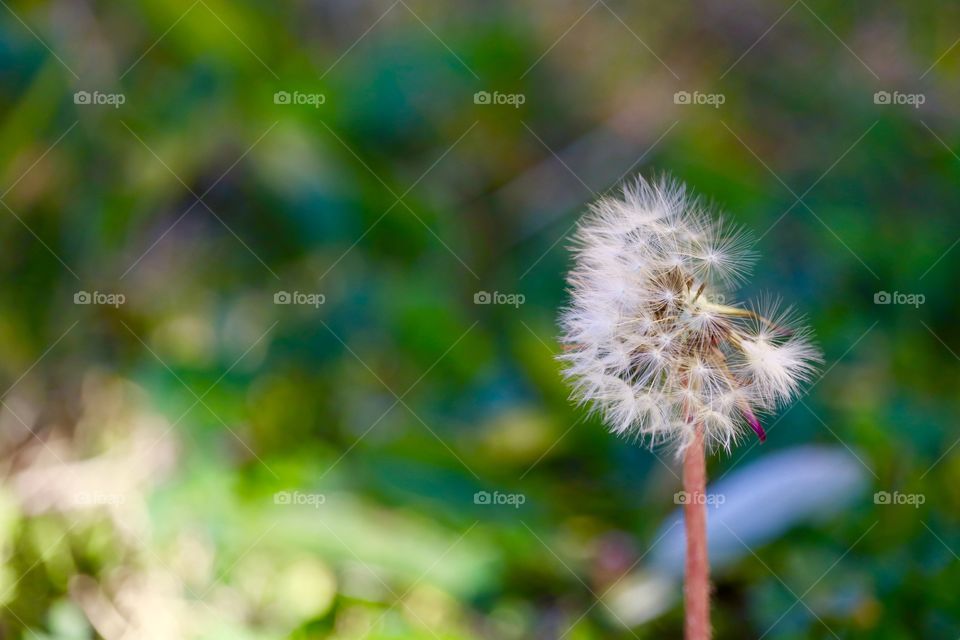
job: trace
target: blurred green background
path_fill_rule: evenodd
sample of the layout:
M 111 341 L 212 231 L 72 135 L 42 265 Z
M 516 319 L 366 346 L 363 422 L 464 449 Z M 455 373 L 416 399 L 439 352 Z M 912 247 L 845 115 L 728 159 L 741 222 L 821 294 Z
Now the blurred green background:
M 960 633 L 960 451 L 956 427 L 960 334 L 955 288 L 958 268 L 960 7 L 927 0 L 911 3 L 530 1 L 310 0 L 290 3 L 157 0 L 116 3 L 59 0 L 0 2 L 0 272 L 0 448 L 0 638 L 680 638 L 683 630 L 679 585 L 663 587 L 656 613 L 641 621 L 606 596 L 641 576 L 679 488 L 674 460 L 613 437 L 569 402 L 554 359 L 569 234 L 586 203 L 637 173 L 671 172 L 755 232 L 760 259 L 744 297 L 775 290 L 807 313 L 826 355 L 825 373 L 808 396 L 768 424 L 771 438 L 710 459 L 711 476 L 720 477 L 780 449 L 813 442 L 854 455 L 868 486 L 837 515 L 792 526 L 714 573 L 716 638 L 956 638 Z M 875 504 L 876 490 L 924 497 L 920 506 Z M 877 292 L 923 295 L 921 304 L 875 304 Z

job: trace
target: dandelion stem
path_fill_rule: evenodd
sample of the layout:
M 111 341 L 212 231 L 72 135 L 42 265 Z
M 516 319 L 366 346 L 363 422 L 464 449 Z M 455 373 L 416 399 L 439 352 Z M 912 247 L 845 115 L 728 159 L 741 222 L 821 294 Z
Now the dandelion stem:
M 709 567 L 707 545 L 706 516 L 706 470 L 703 425 L 697 424 L 693 441 L 687 448 L 684 455 L 683 472 L 683 482 L 687 500 L 684 506 L 684 516 L 686 536 L 685 590 L 685 640 L 709 640 L 711 633 L 709 612 L 710 602 Z

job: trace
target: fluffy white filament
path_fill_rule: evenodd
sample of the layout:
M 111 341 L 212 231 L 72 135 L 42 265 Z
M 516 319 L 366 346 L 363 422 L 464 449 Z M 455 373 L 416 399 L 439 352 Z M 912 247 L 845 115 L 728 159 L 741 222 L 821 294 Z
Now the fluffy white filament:
M 702 425 L 708 443 L 728 449 L 747 426 L 765 438 L 755 414 L 769 412 L 792 399 L 813 373 L 820 356 L 806 329 L 799 328 L 789 312 L 778 312 L 775 301 L 747 309 L 727 302 L 726 293 L 746 276 L 754 259 L 746 235 L 709 211 L 680 184 L 665 178 L 651 184 L 641 178 L 623 188 L 622 198 L 604 198 L 593 205 L 575 235 L 575 265 L 568 277 L 572 300 L 562 315 L 565 373 L 573 386 L 573 397 L 582 403 L 593 403 L 613 432 L 638 438 L 650 444 L 668 444 L 683 449 L 693 437 L 695 425 Z

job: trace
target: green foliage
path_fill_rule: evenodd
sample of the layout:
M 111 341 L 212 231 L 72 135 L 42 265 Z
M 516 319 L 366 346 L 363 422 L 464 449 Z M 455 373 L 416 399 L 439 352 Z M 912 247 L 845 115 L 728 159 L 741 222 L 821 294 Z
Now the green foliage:
M 716 638 L 942 638 L 960 634 L 955 585 L 960 581 L 960 454 L 955 445 L 960 337 L 955 281 L 960 136 L 954 122 L 958 8 L 932 2 L 870 7 L 817 2 L 771 6 L 611 2 L 589 3 L 252 2 L 143 0 L 132 3 L 11 2 L 0 21 L 0 231 L 0 376 L 5 381 L 0 430 L 5 475 L 0 501 L 0 637 L 66 639 L 120 636 L 124 623 L 164 638 L 680 638 L 681 601 L 647 623 L 626 630 L 597 597 L 640 568 L 678 488 L 671 464 L 612 436 L 568 401 L 558 373 L 554 320 L 564 297 L 567 235 L 586 203 L 630 172 L 672 171 L 757 233 L 761 257 L 748 293 L 775 289 L 808 313 L 828 360 L 821 381 L 770 428 L 770 441 L 710 462 L 715 478 L 774 448 L 812 442 L 847 447 L 861 459 L 873 490 L 924 495 L 923 505 L 876 505 L 868 494 L 841 516 L 795 529 L 716 574 Z M 924 94 L 923 106 L 875 104 L 874 91 Z M 725 95 L 721 106 L 674 104 L 675 91 Z M 878 291 L 925 295 L 922 305 L 874 304 Z M 77 291 L 124 295 L 122 305 L 74 304 Z M 124 96 L 121 106 L 74 103 L 77 91 Z M 481 91 L 524 95 L 522 105 L 475 103 Z M 476 304 L 478 292 L 523 295 L 522 305 Z M 274 304 L 276 293 L 323 294 L 322 304 Z M 276 103 L 276 93 L 325 96 L 322 105 Z M 483 504 L 477 492 L 523 497 L 522 504 Z

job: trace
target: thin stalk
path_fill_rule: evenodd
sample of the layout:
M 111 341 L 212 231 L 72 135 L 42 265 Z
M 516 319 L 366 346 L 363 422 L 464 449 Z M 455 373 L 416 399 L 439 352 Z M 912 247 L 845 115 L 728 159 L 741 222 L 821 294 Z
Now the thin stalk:
M 686 500 L 684 507 L 684 516 L 686 536 L 685 592 L 685 640 L 709 640 L 711 635 L 709 604 L 710 592 L 706 521 L 706 467 L 703 430 L 703 425 L 697 425 L 694 439 L 685 452 L 683 466 L 683 481 Z

